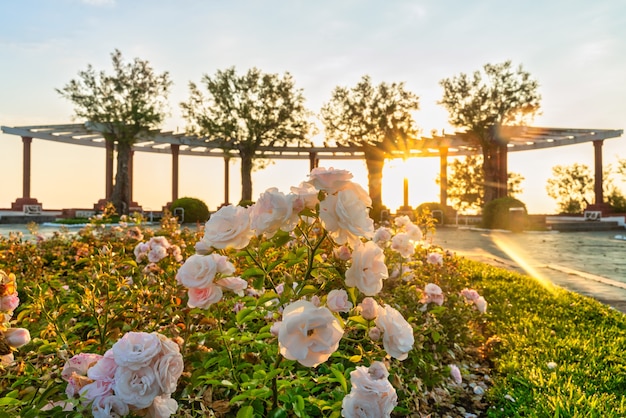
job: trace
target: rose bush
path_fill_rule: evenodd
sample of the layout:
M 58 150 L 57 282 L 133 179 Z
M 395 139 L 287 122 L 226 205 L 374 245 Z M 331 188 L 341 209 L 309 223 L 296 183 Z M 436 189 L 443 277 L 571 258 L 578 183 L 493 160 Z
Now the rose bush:
M 26 416 L 65 415 L 68 409 L 84 407 L 96 416 L 112 413 L 194 416 L 335 416 L 382 410 L 381 416 L 406 416 L 430 413 L 435 398 L 440 412 L 453 411 L 457 397 L 478 410 L 483 406 L 472 391 L 459 387 L 450 376 L 449 365 L 457 365 L 465 375 L 482 375 L 473 349 L 481 340 L 484 320 L 475 304 L 460 293 L 470 286 L 451 255 L 430 246 L 420 226 L 401 216 L 392 224 L 375 226 L 368 216 L 369 198 L 347 171 L 318 168 L 288 195 L 270 189 L 251 207 L 226 206 L 214 213 L 201 230 L 180 229 L 175 219 L 165 216 L 159 228 L 145 228 L 138 224 L 107 228 L 99 224 L 88 225 L 75 235 L 62 232 L 32 244 L 17 236 L 0 242 L 4 260 L 21 276 L 27 300 L 20 305 L 19 317 L 36 337 L 25 347 L 24 359 L 46 366 L 31 371 L 24 384 L 43 384 L 47 390 L 31 392 L 11 408 Z M 180 348 L 183 364 L 166 353 L 157 358 L 153 332 L 168 336 Z M 78 354 L 91 352 L 100 357 L 78 368 L 65 379 L 62 370 Z M 364 395 L 364 369 L 386 395 L 382 401 Z M 441 288 L 442 304 L 421 302 L 429 282 Z M 71 404 L 55 392 L 60 377 L 67 382 Z M 442 253 L 442 263 L 428 263 L 428 253 Z M 393 241 L 400 234 L 403 246 L 394 247 Z M 378 402 L 379 409 L 369 409 L 369 402 Z M 29 259 L 28 269 L 18 261 Z

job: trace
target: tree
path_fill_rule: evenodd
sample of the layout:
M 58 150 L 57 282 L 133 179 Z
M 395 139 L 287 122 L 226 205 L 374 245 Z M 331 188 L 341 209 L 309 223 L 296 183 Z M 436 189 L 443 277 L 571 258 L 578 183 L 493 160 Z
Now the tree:
M 448 179 L 448 185 L 447 189 L 448 197 L 451 201 L 454 208 L 460 211 L 477 210 L 483 207 L 485 203 L 484 197 L 485 187 L 484 174 L 482 160 L 482 156 L 478 155 L 469 155 L 462 159 L 454 159 L 451 164 L 451 173 Z M 508 195 L 514 197 L 522 192 L 521 183 L 525 178 L 519 174 L 509 172 L 507 185 Z
M 363 76 L 354 88 L 336 87 L 329 102 L 321 108 L 321 118 L 325 129 L 326 137 L 340 145 L 359 145 L 363 148 L 368 174 L 368 187 L 373 206 L 372 217 L 376 218 L 382 207 L 382 173 L 385 160 L 392 151 L 401 151 L 409 149 L 411 142 L 415 140 L 418 132 L 411 112 L 419 110 L 419 98 L 414 94 L 406 90 L 403 83 L 382 83 L 374 87 L 369 76 Z
M 168 72 L 156 74 L 148 62 L 137 58 L 131 63 L 124 64 L 120 50 L 116 50 L 111 54 L 114 73 L 108 76 L 104 71 L 96 72 L 90 64 L 85 71 L 79 72 L 79 78 L 71 80 L 64 88 L 55 90 L 62 96 L 74 103 L 76 117 L 83 118 L 99 127 L 102 131 L 105 140 L 115 145 L 117 150 L 117 165 L 114 185 L 111 195 L 107 197 L 114 205 L 118 213 L 127 215 L 131 204 L 129 166 L 133 144 L 140 135 L 148 136 L 151 130 L 159 126 L 166 117 L 167 97 L 171 83 Z
M 442 100 L 438 102 L 449 111 L 449 124 L 466 130 L 465 134 L 468 140 L 481 149 L 483 157 L 483 167 L 485 178 L 485 188 L 484 201 L 488 202 L 498 197 L 502 197 L 505 193 L 498 177 L 499 169 L 498 159 L 503 156 L 506 145 L 498 135 L 500 125 L 518 125 L 527 123 L 538 113 L 541 97 L 538 92 L 538 83 L 520 66 L 514 69 L 510 61 L 499 64 L 485 64 L 482 73 L 476 70 L 471 77 L 463 73 L 455 77 L 439 81 L 444 91 Z
M 187 102 L 181 103 L 185 119 L 189 122 L 188 131 L 207 136 L 210 141 L 219 141 L 220 147 L 227 153 L 232 150 L 237 150 L 241 159 L 242 201 L 252 201 L 252 186 L 251 173 L 254 169 L 263 167 L 262 160 L 257 153 L 260 147 L 269 146 L 280 146 L 295 143 L 309 144 L 308 136 L 313 132 L 313 124 L 307 119 L 313 114 L 305 108 L 302 90 L 296 89 L 292 76 L 287 72 L 281 77 L 276 74 L 265 74 L 253 67 L 243 76 L 236 75 L 235 67 L 221 71 L 217 71 L 213 77 L 204 74 L 202 81 L 208 93 L 208 98 L 200 91 L 196 84 L 190 82 L 190 96 Z
M 553 177 L 547 180 L 547 192 L 550 197 L 557 200 L 557 204 L 560 212 L 569 214 L 582 213 L 586 206 L 590 204 L 594 190 L 594 181 L 591 171 L 588 166 L 584 164 L 575 163 L 569 166 L 558 165 L 552 168 Z

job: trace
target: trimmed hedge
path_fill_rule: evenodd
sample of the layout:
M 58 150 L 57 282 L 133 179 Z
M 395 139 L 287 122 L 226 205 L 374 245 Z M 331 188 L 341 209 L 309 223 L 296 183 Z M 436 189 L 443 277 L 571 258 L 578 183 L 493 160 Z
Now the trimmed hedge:
M 525 204 L 519 200 L 512 197 L 504 197 L 489 202 L 484 206 L 482 216 L 482 226 L 489 229 L 505 229 L 515 231 L 520 231 L 526 228 L 527 221 L 527 212 Z M 511 211 L 512 208 L 519 208 L 524 209 L 519 211 Z
M 173 202 L 170 207 L 173 214 L 176 208 L 180 208 L 184 209 L 183 219 L 181 221 L 185 223 L 198 223 L 196 222 L 204 223 L 209 219 L 210 215 L 208 207 L 202 200 L 191 197 L 182 197 Z

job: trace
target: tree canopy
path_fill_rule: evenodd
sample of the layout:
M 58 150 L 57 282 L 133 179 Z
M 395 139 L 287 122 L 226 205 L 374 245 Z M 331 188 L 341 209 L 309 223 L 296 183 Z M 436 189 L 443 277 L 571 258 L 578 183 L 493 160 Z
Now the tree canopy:
M 55 89 L 59 94 L 74 103 L 76 117 L 90 122 L 103 132 L 104 138 L 117 146 L 117 168 L 112 195 L 107 197 L 115 206 L 118 213 L 128 213 L 131 202 L 130 189 L 129 164 L 132 146 L 139 135 L 149 135 L 150 130 L 157 128 L 163 121 L 167 114 L 167 98 L 171 84 L 168 71 L 157 75 L 148 62 L 135 57 L 132 63 L 124 63 L 121 52 L 116 49 L 112 54 L 113 74 L 109 75 L 103 71 L 97 72 L 90 64 L 85 71 L 80 71 L 77 79 L 73 79 L 61 89 Z
M 506 146 L 498 136 L 498 127 L 502 125 L 519 125 L 527 123 L 539 112 L 541 96 L 538 92 L 538 82 L 532 79 L 530 74 L 520 66 L 514 69 L 510 60 L 499 64 L 485 64 L 482 71 L 476 71 L 471 75 L 462 73 L 457 76 L 441 80 L 440 84 L 443 88 L 443 97 L 438 103 L 444 106 L 449 113 L 449 123 L 458 128 L 465 128 L 469 139 L 481 148 L 483 156 L 483 166 L 485 178 L 485 203 L 503 195 L 507 192 L 498 177 L 498 160 L 505 151 Z
M 277 74 L 266 74 L 254 67 L 245 74 L 239 76 L 232 67 L 225 70 L 218 70 L 214 76 L 204 75 L 201 80 L 207 92 L 206 96 L 195 83 L 190 82 L 190 95 L 188 101 L 181 103 L 184 118 L 189 122 L 187 131 L 206 136 L 210 140 L 219 141 L 220 147 L 227 153 L 232 150 L 237 150 L 241 159 L 242 201 L 252 200 L 252 187 L 251 172 L 255 169 L 254 162 L 259 169 L 263 164 L 256 153 L 261 146 L 278 146 L 293 143 L 309 144 L 314 127 L 310 120 L 311 112 L 304 107 L 305 100 L 301 89 L 296 89 L 293 77 L 287 72 L 282 77 Z
M 594 190 L 594 183 L 592 173 L 588 165 L 577 163 L 568 166 L 558 165 L 552 168 L 553 177 L 548 179 L 546 189 L 549 196 L 557 201 L 558 208 L 561 213 L 575 214 L 580 213 L 591 203 Z
M 376 86 L 372 85 L 371 78 L 366 75 L 352 88 L 336 87 L 332 93 L 331 98 L 322 108 L 320 117 L 324 126 L 326 138 L 340 145 L 356 144 L 363 147 L 368 171 L 368 181 L 369 193 L 372 200 L 374 216 L 382 207 L 382 173 L 385 159 L 395 150 L 406 150 L 417 137 L 418 131 L 412 113 L 419 109 L 419 97 L 407 90 L 402 82 L 390 84 L 383 82 Z

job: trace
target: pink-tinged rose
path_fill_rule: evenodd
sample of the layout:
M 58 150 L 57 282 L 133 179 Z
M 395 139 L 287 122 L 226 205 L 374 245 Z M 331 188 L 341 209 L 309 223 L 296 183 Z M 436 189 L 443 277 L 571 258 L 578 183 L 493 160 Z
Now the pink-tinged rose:
M 455 365 L 449 365 L 451 378 L 453 379 L 456 384 L 461 384 L 462 382 L 462 376 L 459 368 Z
M 15 348 L 18 348 L 23 346 L 30 342 L 31 338 L 30 339 L 30 334 L 28 330 L 23 328 L 10 328 L 4 332 L 4 336 L 8 345 Z
M 211 246 L 207 245 L 204 241 L 201 240 L 197 242 L 194 246 L 196 253 L 200 255 L 205 255 L 210 253 L 213 249 Z
M 72 398 L 78 395 L 80 390 L 85 386 L 93 382 L 93 380 L 87 377 L 88 370 L 96 364 L 103 356 L 97 354 L 87 353 L 80 353 L 69 359 L 65 364 L 61 374 L 62 379 L 67 382 L 66 390 L 65 392 L 68 397 Z
M 415 241 L 411 240 L 408 234 L 402 232 L 397 234 L 392 238 L 391 243 L 391 249 L 399 253 L 403 258 L 408 258 L 414 254 L 415 250 Z
M 119 369 L 120 367 L 135 370 L 148 366 L 155 357 L 161 353 L 161 343 L 157 333 L 133 332 L 128 332 L 112 346 L 112 352 Z M 116 377 L 118 371 L 116 369 Z
M 171 353 L 159 356 L 153 366 L 158 384 L 161 389 L 162 393 L 169 394 L 173 393 L 176 389 L 178 380 L 182 374 L 184 368 L 184 364 L 182 356 L 180 353 Z
M 284 291 L 284 283 L 279 283 L 275 288 L 276 293 L 280 296 Z
M 148 261 L 152 263 L 156 263 L 165 258 L 168 254 L 167 248 L 163 246 L 157 245 L 153 245 L 147 255 L 148 259 Z
M 293 230 L 299 221 L 298 213 L 293 211 L 295 195 L 285 195 L 276 188 L 270 188 L 260 196 L 256 203 L 250 209 L 251 229 L 255 231 L 257 236 L 264 234 L 269 238 L 273 237 L 279 229 L 288 233 Z
M 352 255 L 350 249 L 346 246 L 342 245 L 333 249 L 334 256 L 340 260 L 345 261 L 347 261 L 351 259 Z
M 248 209 L 240 206 L 227 205 L 222 207 L 218 211 L 211 215 L 210 219 L 206 222 L 204 234 L 202 240 L 206 247 L 211 247 L 219 249 L 230 248 L 241 249 L 247 246 L 253 236 L 253 232 L 250 227 L 250 218 Z
M 335 289 L 330 291 L 327 297 L 326 305 L 331 311 L 336 312 L 349 312 L 353 305 L 348 299 L 348 295 L 346 291 L 342 289 Z
M 291 191 L 296 197 L 293 203 L 293 209 L 296 214 L 305 208 L 311 209 L 313 210 L 319 202 L 318 194 L 319 194 L 318 190 L 311 184 L 303 182 L 297 187 L 292 186 L 290 189 Z
M 444 303 L 444 297 L 442 289 L 438 285 L 430 283 L 425 286 L 424 291 L 424 295 L 421 300 L 422 303 L 434 303 L 440 306 Z
M 479 298 L 474 301 L 474 303 L 477 308 L 479 312 L 483 314 L 486 313 L 488 304 L 484 297 L 480 296 Z
M 215 283 L 219 286 L 235 293 L 239 296 L 244 296 L 245 291 L 248 286 L 248 282 L 240 277 L 227 277 L 219 280 Z
M 434 264 L 443 265 L 443 255 L 440 253 L 435 252 L 431 253 L 428 253 L 426 259 L 427 263 Z
M 11 312 L 12 312 L 16 309 L 19 304 L 19 299 L 18 294 L 16 291 L 15 293 L 8 295 L 0 297 L 0 311 Z
M 412 223 L 411 223 L 404 225 L 404 232 L 408 235 L 411 240 L 416 241 L 421 241 L 423 237 L 423 236 L 422 232 L 418 226 Z
M 161 343 L 161 355 L 171 354 L 175 354 L 180 353 L 180 345 L 173 340 L 161 334 L 156 333 Z M 177 337 L 177 341 L 182 345 L 183 341 L 181 337 Z
M 360 305 L 361 309 L 361 315 L 364 319 L 369 320 L 374 320 L 378 316 L 378 312 L 379 306 L 375 299 L 369 297 L 365 297 L 362 301 Z
M 333 194 L 342 189 L 349 183 L 351 183 L 353 176 L 348 170 L 335 169 L 331 167 L 327 169 L 323 167 L 318 167 L 313 169 L 309 175 L 308 183 L 312 185 L 318 190 L 322 190 L 329 194 Z
M 353 252 L 351 265 L 345 274 L 345 281 L 347 286 L 352 287 L 357 287 L 365 296 L 372 296 L 378 294 L 382 289 L 384 280 L 388 278 L 388 273 L 383 250 L 372 241 L 368 241 L 364 244 L 358 244 Z
M 314 295 L 312 297 L 311 295 L 310 301 L 313 305 L 317 307 L 321 306 L 321 301 L 319 297 L 320 296 Z
M 459 293 L 465 298 L 467 302 L 473 302 L 477 300 L 480 296 L 478 292 L 476 290 L 472 289 L 465 288 Z
M 220 287 L 216 285 L 211 285 L 205 288 L 188 288 L 188 306 L 192 308 L 197 307 L 203 309 L 208 309 L 211 305 L 220 301 L 223 295 L 223 293 Z
M 357 366 L 355 370 L 350 373 L 351 382 L 352 388 L 362 391 L 366 391 L 378 395 L 384 394 L 393 390 L 393 388 L 388 380 L 389 373 L 384 363 L 376 361 L 369 368 L 364 366 Z
M 388 228 L 384 227 L 380 227 L 374 232 L 373 241 L 378 245 L 382 247 L 384 247 L 389 241 L 392 237 L 391 230 Z
M 122 417 L 128 415 L 130 411 L 128 406 L 120 397 L 113 395 L 108 395 L 96 399 L 92 405 L 92 414 L 94 418 Z
M 171 245 L 167 250 L 168 254 L 177 262 L 181 262 L 183 259 L 183 257 L 181 249 L 178 245 Z
M 95 380 L 112 381 L 114 377 L 117 366 L 113 353 L 113 352 L 110 348 L 99 361 L 87 370 L 87 376 L 91 379 Z
M 149 407 L 152 403 L 154 398 L 159 394 L 160 388 L 154 370 L 150 367 L 142 367 L 135 370 L 125 367 L 120 366 L 116 371 L 113 389 L 116 395 L 125 403 L 131 407 L 141 409 Z
M 388 305 L 379 307 L 378 312 L 378 316 L 375 321 L 376 325 L 383 333 L 383 346 L 388 355 L 399 360 L 405 360 L 408 356 L 408 352 L 412 349 L 414 342 L 413 330 L 411 326 L 396 309 Z
M 79 392 L 81 400 L 88 401 L 84 403 L 92 402 L 97 398 L 111 395 L 113 394 L 112 389 L 113 382 L 111 381 L 96 380 L 86 385 L 81 388 Z
M 169 394 L 165 394 L 154 398 L 152 405 L 147 409 L 149 418 L 168 418 L 176 412 L 178 407 L 176 400 L 172 399 Z
M 282 322 L 281 321 L 277 321 L 271 325 L 270 332 L 273 336 L 278 337 L 279 333 L 279 330 Z
M 324 227 L 328 232 L 333 241 L 340 245 L 347 243 L 354 247 L 360 243 L 362 238 L 372 239 L 374 230 L 373 221 L 369 215 L 369 211 L 368 206 L 371 205 L 371 198 L 368 203 L 362 200 L 362 195 L 358 191 L 359 186 L 355 184 L 354 187 L 348 188 L 338 192 L 336 195 L 328 195 L 320 204 L 320 218 Z
M 134 253 L 137 263 L 141 262 L 145 259 L 147 259 L 148 252 L 150 251 L 150 247 L 148 243 L 139 242 L 135 247 L 134 249 Z
M 224 276 L 228 276 L 234 273 L 235 269 L 234 265 L 228 261 L 228 257 L 213 253 L 208 255 L 201 255 L 195 254 L 189 257 L 177 272 L 176 279 L 178 282 L 188 288 L 205 288 L 212 285 L 217 275 Z
M 358 366 L 355 370 L 350 373 L 352 390 L 344 399 L 342 405 L 342 416 L 348 418 L 385 418 L 390 417 L 393 410 L 397 404 L 397 395 L 395 390 L 388 380 L 388 371 L 382 362 L 374 362 L 369 368 L 362 366 Z
M 239 301 L 238 301 L 234 303 L 232 310 L 234 313 L 238 313 L 239 312 L 245 308 L 245 304 Z
M 381 335 L 381 330 L 376 327 L 372 327 L 369 331 L 368 335 L 371 340 L 373 341 L 377 341 L 380 339 Z
M 338 320 L 334 316 L 330 310 L 324 307 L 317 307 L 310 302 L 303 300 L 299 300 L 289 305 L 284 309 L 282 321 L 279 330 L 278 340 L 280 352 L 286 359 L 295 360 L 306 367 L 315 367 L 324 362 L 337 350 L 343 331 Z

